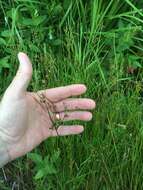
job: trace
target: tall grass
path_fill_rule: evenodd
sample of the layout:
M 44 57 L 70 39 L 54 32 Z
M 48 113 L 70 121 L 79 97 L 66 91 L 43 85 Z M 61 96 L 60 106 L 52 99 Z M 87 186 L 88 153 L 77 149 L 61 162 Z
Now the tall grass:
M 18 66 L 16 55 L 18 51 L 27 51 L 33 62 L 34 72 L 32 81 L 29 90 L 36 90 L 75 83 L 85 83 L 88 88 L 86 96 L 97 100 L 97 107 L 93 114 L 93 120 L 85 125 L 85 131 L 82 135 L 69 137 L 48 139 L 30 154 L 7 165 L 1 173 L 0 189 L 10 189 L 15 186 L 15 189 L 48 190 L 54 189 L 63 190 L 71 189 L 72 190 L 94 190 L 98 189 L 105 190 L 132 190 L 143 189 L 143 140 L 142 83 L 143 45 L 142 33 L 143 18 L 142 1 L 124 0 L 113 0 L 109 1 L 99 0 L 65 0 L 61 1 L 57 0 L 51 1 L 45 0 L 41 1 L 35 0 L 9 0 L 5 1 L 0 1 L 1 16 L 0 41 L 0 73 L 1 75 L 0 86 L 1 95 L 7 87 L 15 73 Z M 44 166 L 48 165 L 55 168 L 55 172 L 48 173 L 39 178 L 35 176 L 40 170 L 37 159 L 43 159 Z M 129 73 L 128 71 L 130 67 L 135 72 Z

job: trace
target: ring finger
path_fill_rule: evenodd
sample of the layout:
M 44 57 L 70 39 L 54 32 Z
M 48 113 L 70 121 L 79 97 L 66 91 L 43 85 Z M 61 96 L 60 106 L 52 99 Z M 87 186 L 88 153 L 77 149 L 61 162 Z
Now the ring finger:
M 55 115 L 55 120 L 68 121 L 74 120 L 89 121 L 92 119 L 92 113 L 91 113 L 87 111 L 75 111 L 73 112 L 62 112 Z

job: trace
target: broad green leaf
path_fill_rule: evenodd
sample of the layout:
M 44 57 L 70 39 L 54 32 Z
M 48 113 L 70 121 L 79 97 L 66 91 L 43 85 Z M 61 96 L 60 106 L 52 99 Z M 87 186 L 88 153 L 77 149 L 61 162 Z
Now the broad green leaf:
M 52 41 L 52 45 L 57 46 L 58 46 L 62 44 L 62 40 L 61 39 L 57 39 Z
M 134 61 L 136 62 L 133 62 L 133 67 L 136 68 L 142 68 L 143 67 L 138 61 Z
M 41 155 L 40 155 L 36 153 L 30 153 L 27 155 L 29 159 L 30 159 L 37 164 L 42 164 L 43 162 Z
M 51 164 L 47 164 L 45 168 L 45 172 L 48 176 L 48 174 L 53 174 L 57 173 L 57 172 L 53 164 L 49 163 Z
M 6 37 L 10 37 L 14 35 L 11 30 L 5 30 L 1 32 L 1 36 Z
M 45 167 L 40 168 L 34 178 L 36 180 L 43 178 L 45 176 L 52 174 L 56 174 L 57 172 L 55 168 L 52 164 L 48 163 L 44 166 Z
M 40 16 L 32 18 L 25 18 L 23 17 L 20 22 L 22 25 L 29 26 L 38 26 L 40 24 L 45 21 L 47 16 L 45 14 L 44 16 Z
M 7 57 L 1 58 L 0 61 L 0 69 L 3 68 L 10 68 L 10 64 L 8 63 L 9 57 L 8 55 Z
M 42 169 L 38 171 L 34 178 L 35 180 L 42 179 L 40 178 L 44 177 L 45 173 L 45 169 L 42 168 Z
M 140 59 L 140 57 L 133 55 L 129 55 L 128 59 L 131 61 L 135 61 Z
M 53 15 L 57 16 L 57 15 L 61 14 L 61 13 L 63 9 L 61 5 L 60 4 L 56 6 L 53 11 Z

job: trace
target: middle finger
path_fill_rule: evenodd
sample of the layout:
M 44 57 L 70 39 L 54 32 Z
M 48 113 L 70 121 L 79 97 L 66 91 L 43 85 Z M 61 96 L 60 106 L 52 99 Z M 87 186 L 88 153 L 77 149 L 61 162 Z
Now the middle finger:
M 91 110 L 95 108 L 95 103 L 92 99 L 82 98 L 71 98 L 55 103 L 54 104 L 55 108 L 55 112 L 61 112 L 67 110 Z

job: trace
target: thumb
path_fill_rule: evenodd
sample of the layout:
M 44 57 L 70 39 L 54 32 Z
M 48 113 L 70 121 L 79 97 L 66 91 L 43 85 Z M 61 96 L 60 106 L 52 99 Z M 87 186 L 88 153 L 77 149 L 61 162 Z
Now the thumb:
M 21 52 L 19 53 L 18 54 L 18 58 L 20 63 L 19 68 L 16 75 L 13 80 L 8 89 L 8 92 L 10 89 L 10 92 L 15 94 L 16 96 L 19 95 L 23 94 L 26 90 L 28 86 L 32 76 L 32 65 L 30 60 L 26 54 Z

